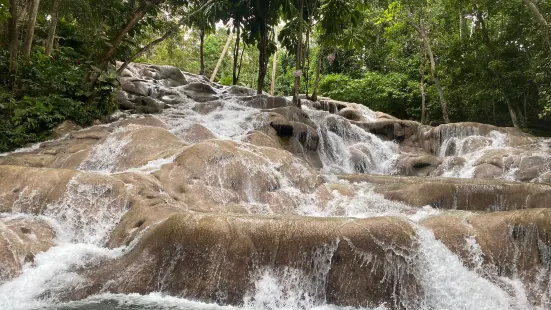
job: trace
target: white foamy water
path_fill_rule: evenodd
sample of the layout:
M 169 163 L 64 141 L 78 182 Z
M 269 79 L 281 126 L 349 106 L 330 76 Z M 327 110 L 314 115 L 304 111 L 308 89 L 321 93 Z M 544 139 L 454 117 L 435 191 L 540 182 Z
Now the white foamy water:
M 124 128 L 119 128 L 112 133 L 102 142 L 94 146 L 87 158 L 82 162 L 78 169 L 81 170 L 102 173 L 112 173 L 116 168 L 117 159 L 123 154 L 124 148 L 130 141 L 129 139 L 120 139 L 119 134 L 124 132 Z
M 398 145 L 390 141 L 384 141 L 378 137 L 352 124 L 347 120 L 341 117 L 322 111 L 309 110 L 307 112 L 311 119 L 317 124 L 320 137 L 320 143 L 318 151 L 324 166 L 323 172 L 346 174 L 362 173 L 373 174 L 392 174 L 395 170 L 395 164 L 399 154 Z
M 323 166 L 321 172 L 328 183 L 334 183 L 335 187 L 328 190 L 330 198 L 324 201 L 315 191 L 305 192 L 296 187 L 290 177 L 282 172 L 281 165 L 252 146 L 241 142 L 250 132 L 266 126 L 267 117 L 257 109 L 243 106 L 235 98 L 219 100 L 214 104 L 197 103 L 182 95 L 182 103 L 155 116 L 167 123 L 170 131 L 188 144 L 194 144 L 187 135 L 189 129 L 199 124 L 210 131 L 215 138 L 240 142 L 239 150 L 251 153 L 260 160 L 238 162 L 246 169 L 249 176 L 262 175 L 263 181 L 274 185 L 273 191 L 281 193 L 294 208 L 286 210 L 288 214 L 317 217 L 365 218 L 387 216 L 394 216 L 410 222 L 416 229 L 418 248 L 406 258 L 407 264 L 386 261 L 377 266 L 384 269 L 387 277 L 400 280 L 404 269 L 412 271 L 422 289 L 417 296 L 396 296 L 412 310 L 442 310 L 539 309 L 531 306 L 526 297 L 528 288 L 517 279 L 501 278 L 485 268 L 483 254 L 475 237 L 467 236 L 469 259 L 464 263 L 429 231 L 416 224 L 441 212 L 430 207 L 418 208 L 387 200 L 368 183 L 351 183 L 337 179 L 337 174 L 367 173 L 374 174 L 394 174 L 399 151 L 397 143 L 385 141 L 338 116 L 323 111 L 305 110 L 309 117 L 316 123 L 320 139 L 319 152 Z M 233 307 L 206 303 L 164 295 L 161 291 L 147 295 L 99 294 L 77 302 L 62 303 L 58 300 L 59 292 L 67 292 L 86 280 L 76 272 L 125 255 L 139 240 L 126 247 L 111 250 L 105 247 L 110 234 L 127 210 L 126 197 L 113 196 L 114 187 L 106 184 L 89 184 L 83 179 L 76 178 L 70 181 L 66 192 L 60 201 L 48 205 L 39 219 L 47 222 L 56 232 L 55 246 L 46 252 L 37 254 L 33 263 L 26 263 L 20 276 L 0 286 L 0 309 L 112 309 L 299 310 L 386 310 L 396 308 L 391 304 L 383 304 L 373 308 L 338 307 L 327 303 L 327 278 L 333 262 L 333 255 L 342 240 L 337 239 L 317 249 L 312 261 L 302 262 L 309 268 L 258 266 L 254 271 L 254 280 L 241 305 Z M 458 169 L 447 169 L 443 175 L 468 178 L 473 176 L 475 163 L 489 151 L 507 148 L 504 135 L 494 131 L 485 138 L 473 130 L 442 133 L 442 145 L 435 155 L 464 157 L 467 163 Z M 123 138 L 118 128 L 94 148 L 78 169 L 110 175 L 115 171 L 115 164 L 129 141 Z M 221 160 L 204 171 L 205 182 L 214 188 L 210 193 L 215 201 L 222 204 L 230 201 L 223 191 L 215 189 L 225 187 L 224 173 L 232 169 L 235 162 Z M 262 203 L 256 188 L 257 184 L 251 179 L 242 180 L 246 190 L 238 199 L 250 214 L 278 214 L 271 203 Z M 130 169 L 126 172 L 151 173 L 174 161 L 175 156 L 151 161 L 142 167 Z M 306 177 L 309 173 L 297 159 L 289 164 L 295 178 Z M 36 194 L 23 189 L 16 204 L 22 206 L 32 204 Z M 359 106 L 365 120 L 374 120 L 377 116 L 369 108 Z M 370 253 L 357 252 L 357 259 L 367 262 Z M 398 253 L 403 250 L 385 244 L 385 250 Z M 28 216 L 13 213 L 2 216 L 15 218 Z M 541 150 L 547 152 L 550 145 L 542 142 Z M 14 206 L 15 213 L 23 208 Z M 515 173 L 510 169 L 503 175 Z M 221 97 L 224 90 L 216 90 Z

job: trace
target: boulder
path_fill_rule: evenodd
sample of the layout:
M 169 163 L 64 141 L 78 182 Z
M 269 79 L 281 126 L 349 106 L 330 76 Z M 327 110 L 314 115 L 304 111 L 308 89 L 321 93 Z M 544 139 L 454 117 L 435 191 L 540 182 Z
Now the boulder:
M 200 142 L 213 139 L 216 139 L 216 137 L 210 130 L 203 126 L 199 124 L 195 124 L 188 129 L 184 131 L 179 135 L 182 140 L 191 144 Z
M 237 97 L 251 97 L 256 95 L 256 90 L 241 86 L 237 85 L 235 85 L 228 87 L 224 92 L 224 93 Z
M 430 206 L 441 209 L 453 209 L 471 211 L 505 211 L 532 208 L 545 208 L 551 206 L 551 185 L 547 184 L 508 182 L 501 180 L 493 180 L 438 178 L 427 178 L 384 176 L 356 175 L 346 175 L 339 178 L 353 182 L 365 182 L 372 183 L 376 192 L 382 194 L 387 199 L 402 202 L 415 207 Z
M 179 138 L 165 129 L 157 127 L 129 125 L 120 129 L 101 141 L 90 153 L 85 161 L 81 164 L 81 169 L 94 171 L 115 172 L 125 171 L 131 168 L 138 168 L 145 165 L 149 162 L 154 160 L 171 157 L 186 145 Z
M 73 121 L 67 120 L 56 126 L 53 131 L 53 139 L 57 139 L 61 138 L 74 131 L 77 131 L 82 129 L 82 127 L 77 124 Z
M 385 303 L 397 308 L 405 308 L 419 306 L 408 302 L 420 293 L 420 289 L 414 278 L 414 269 L 399 267 L 407 264 L 408 256 L 415 252 L 414 231 L 406 221 L 385 217 L 369 219 L 328 219 L 283 217 L 239 216 L 193 213 L 184 213 L 174 215 L 147 233 L 136 248 L 128 255 L 104 266 L 82 273 L 86 280 L 77 290 L 68 293 L 72 299 L 85 297 L 99 292 L 147 294 L 161 289 L 165 294 L 208 302 L 237 305 L 242 304 L 244 297 L 254 289 L 254 282 L 267 271 L 286 280 L 285 275 L 298 277 L 306 287 L 300 287 L 318 301 L 338 305 L 360 307 L 373 307 Z M 385 273 L 385 268 L 396 272 Z
M 306 112 L 294 106 L 289 106 L 291 107 L 277 108 L 268 110 L 264 110 L 264 112 L 276 113 L 284 117 L 287 121 L 292 122 L 302 123 L 309 126 L 313 128 L 317 128 L 316 124 L 312 121 Z
M 539 177 L 542 172 L 550 171 L 551 167 L 551 162 L 550 160 L 551 156 L 544 157 L 542 156 L 533 155 L 531 156 L 524 156 L 520 159 L 520 163 L 518 171 L 516 173 L 516 178 L 520 181 L 531 181 Z
M 225 102 L 221 100 L 213 100 L 215 101 L 202 102 L 196 103 L 192 108 L 192 110 L 202 115 L 205 115 L 213 112 L 218 109 L 222 108 L 225 104 Z
M 163 221 L 172 215 L 189 209 L 185 203 L 173 199 L 164 189 L 160 181 L 150 174 L 131 172 L 126 172 L 113 176 L 118 180 L 122 181 L 126 185 L 130 207 L 110 234 L 108 245 L 111 248 L 117 248 L 125 245 L 129 245 L 140 237 L 151 226 Z
M 84 242 L 103 246 L 109 239 L 109 232 L 118 222 L 128 207 L 128 198 L 125 184 L 109 176 L 62 169 L 44 169 L 13 166 L 0 166 L 0 213 L 22 213 L 32 215 L 47 215 L 50 221 L 56 221 L 56 229 L 63 232 L 64 237 L 74 242 Z
M 284 138 L 290 137 L 293 136 L 294 130 L 294 128 L 292 124 L 283 116 L 277 113 L 271 113 L 268 115 L 269 119 L 269 124 L 275 131 L 279 137 Z
M 398 160 L 397 167 L 401 175 L 414 176 L 428 176 L 443 163 L 442 159 L 431 155 L 425 154 L 403 154 Z
M 356 121 L 361 121 L 363 117 L 360 111 L 357 110 L 353 108 L 348 107 L 343 109 L 338 112 L 339 115 L 349 120 Z
M 233 204 L 246 205 L 252 203 L 269 204 L 275 208 L 274 212 L 278 213 L 295 207 L 296 202 L 292 204 L 282 204 L 283 199 L 287 202 L 288 193 L 281 188 L 287 186 L 298 190 L 303 193 L 312 192 L 319 184 L 320 180 L 315 170 L 299 159 L 295 158 L 291 153 L 268 147 L 259 147 L 251 145 L 241 145 L 231 141 L 212 140 L 196 144 L 183 150 L 176 158 L 173 164 L 164 165 L 155 175 L 161 182 L 166 192 L 177 201 L 181 201 L 198 210 L 218 210 L 218 205 L 229 205 Z
M 239 103 L 245 106 L 258 109 L 270 109 L 283 108 L 292 106 L 292 103 L 284 97 L 276 97 L 265 95 L 254 95 L 256 96 L 245 97 L 239 98 Z
M 387 119 L 388 120 L 397 120 L 399 119 L 395 117 L 386 113 L 380 112 L 375 112 L 375 115 L 377 119 L 383 120 Z
M 22 218 L 15 218 L 11 219 L 5 218 L 0 218 L 0 285 L 18 276 L 22 271 L 24 264 L 33 264 L 35 256 L 40 253 L 45 251 L 54 246 L 55 231 L 43 221 L 38 219 Z
M 115 99 L 119 107 L 119 109 L 124 110 L 131 110 L 135 109 L 136 103 L 132 101 L 135 97 L 134 96 L 130 97 L 128 93 L 129 92 L 118 90 L 115 93 Z
M 184 85 L 188 83 L 182 71 L 175 67 L 167 66 L 159 66 L 153 65 L 155 66 L 148 66 L 142 70 L 142 75 L 148 77 L 152 78 L 156 80 L 167 80 L 166 86 L 170 87 L 174 87 Z
M 466 159 L 462 157 L 444 157 L 443 160 L 442 164 L 436 168 L 433 172 L 431 172 L 430 176 L 441 176 L 445 174 L 446 173 L 452 173 L 452 175 L 459 175 L 467 163 Z
M 407 139 L 411 138 L 413 135 L 417 134 L 418 130 L 420 124 L 416 122 L 411 121 L 407 121 L 388 119 L 382 119 L 372 122 L 351 122 L 355 125 L 363 129 L 384 139 L 389 140 L 394 140 L 398 142 L 402 142 Z
M 197 102 L 206 102 L 216 100 L 220 98 L 216 95 L 217 93 L 212 87 L 211 85 L 205 83 L 197 82 L 193 82 L 186 85 L 181 88 L 182 90 L 188 97 Z
M 131 94 L 147 97 L 151 94 L 151 87 L 146 80 L 138 79 L 126 79 L 121 86 L 121 89 Z
M 154 117 L 143 117 L 139 118 L 136 118 L 123 120 L 115 123 L 111 124 L 111 127 L 117 128 L 120 127 L 125 127 L 131 125 L 148 126 L 152 127 L 156 127 L 168 130 L 168 126 L 166 123 L 159 119 Z
M 504 277 L 517 278 L 525 284 L 528 302 L 533 305 L 542 304 L 542 299 L 549 294 L 547 283 L 551 280 L 549 274 L 548 269 L 551 262 L 549 258 L 549 250 L 551 246 L 551 209 L 532 209 L 506 212 L 498 212 L 479 214 L 467 214 L 463 213 L 445 214 L 423 220 L 422 225 L 433 231 L 436 238 L 444 243 L 447 247 L 460 256 L 464 263 L 485 274 L 487 278 L 494 279 Z M 477 248 L 472 248 L 475 241 Z
M 257 146 L 265 147 L 269 147 L 277 149 L 282 149 L 282 147 L 279 141 L 279 139 L 274 139 L 271 137 L 261 132 L 257 131 L 252 131 L 254 132 L 249 133 L 243 141 Z
M 483 163 L 475 167 L 474 174 L 474 178 L 477 179 L 494 179 L 499 177 L 503 175 L 503 169 L 499 167 L 493 165 L 491 164 Z
M 39 148 L 33 149 L 28 151 L 9 154 L 5 156 L 0 156 L 0 165 L 14 165 L 30 167 L 38 167 L 77 169 L 88 156 L 93 147 L 100 141 L 109 135 L 115 129 L 105 126 L 94 126 L 89 128 L 71 133 L 67 135 L 62 139 L 41 143 Z
M 319 101 L 319 105 L 314 105 L 315 109 L 326 111 L 333 114 L 337 114 L 340 110 L 347 108 L 350 104 L 346 102 L 339 101 L 326 98 L 327 99 L 320 99 Z

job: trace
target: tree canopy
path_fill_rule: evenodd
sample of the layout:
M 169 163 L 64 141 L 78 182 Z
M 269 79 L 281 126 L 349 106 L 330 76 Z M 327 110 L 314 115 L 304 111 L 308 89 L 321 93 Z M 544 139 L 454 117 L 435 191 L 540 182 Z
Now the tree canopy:
M 531 132 L 548 133 L 551 113 L 551 3 L 543 0 L 397 0 L 101 0 L 0 0 L 0 131 L 2 135 L 0 151 L 42 139 L 60 120 L 69 119 L 85 124 L 115 110 L 113 94 L 118 87 L 115 62 L 141 61 L 177 66 L 186 71 L 211 76 L 216 70 L 215 81 L 226 85 L 239 84 L 256 89 L 258 93 L 269 91 L 272 78 L 269 65 L 276 56 L 275 94 L 289 96 L 300 106 L 299 93 L 315 101 L 321 96 L 360 103 L 402 118 L 425 122 L 474 121 L 521 128 Z M 233 52 L 222 54 L 225 45 L 232 46 Z M 220 68 L 215 69 L 220 58 Z

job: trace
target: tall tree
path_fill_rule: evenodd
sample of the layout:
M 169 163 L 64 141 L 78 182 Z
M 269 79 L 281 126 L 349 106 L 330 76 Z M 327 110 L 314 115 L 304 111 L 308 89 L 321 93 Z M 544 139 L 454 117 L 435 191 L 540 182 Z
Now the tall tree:
M 41 0 L 31 0 L 29 13 L 26 25 L 26 29 L 23 44 L 22 52 L 25 59 L 29 59 L 30 57 L 34 35 L 39 6 Z
M 199 30 L 199 45 L 200 67 L 199 75 L 205 75 L 205 67 L 204 48 L 205 40 L 206 36 L 212 33 L 216 29 L 215 25 L 217 17 L 216 10 L 210 10 L 206 9 L 204 10 L 196 9 L 198 13 L 189 19 L 188 25 L 194 28 Z M 196 3 L 194 7 L 198 8 L 205 5 L 200 3 Z
M 108 66 L 120 45 L 126 36 L 151 9 L 165 1 L 166 0 L 143 0 L 134 12 L 117 33 L 115 37 L 111 41 L 99 59 L 98 66 L 95 68 L 91 68 L 87 77 L 90 88 L 94 87 L 100 75 Z
M 299 27 L 297 37 L 298 44 L 297 42 L 296 65 L 294 75 L 293 101 L 294 106 L 301 107 L 301 101 L 299 96 L 300 90 L 300 86 L 303 67 L 303 32 L 304 24 L 303 20 L 304 4 L 304 0 L 300 0 L 300 3 L 298 9 L 299 13 L 298 18 Z
M 443 119 L 445 123 L 450 123 L 450 120 L 448 112 L 448 105 L 443 90 L 439 74 L 438 75 L 436 60 L 433 52 L 431 40 L 429 36 L 429 33 L 425 24 L 424 18 L 420 16 L 416 22 L 415 20 L 411 8 L 408 8 L 408 19 L 410 24 L 415 30 L 419 36 L 425 48 L 425 50 L 429 58 L 432 76 L 436 86 L 440 100 L 441 105 L 442 109 L 442 113 Z
M 426 124 L 427 116 L 426 118 L 427 113 L 426 108 L 426 101 L 425 82 L 425 78 L 426 64 L 427 60 L 426 53 L 421 53 L 423 54 L 421 58 L 420 75 L 421 79 L 420 82 L 421 104 L 421 121 L 420 119 L 421 124 Z
M 262 94 L 270 56 L 275 51 L 274 34 L 274 28 L 277 24 L 279 20 L 279 12 L 282 5 L 282 0 L 255 0 L 250 3 L 252 10 L 252 17 L 245 22 L 246 34 L 244 38 L 246 43 L 251 44 L 256 44 L 259 54 L 258 65 L 257 94 Z
M 60 0 L 53 0 L 51 13 L 50 16 L 50 24 L 48 28 L 48 36 L 46 42 L 46 55 L 49 56 L 51 55 L 55 39 L 56 31 L 57 26 L 59 18 L 59 6 Z
M 11 78 L 13 84 L 13 76 L 17 69 L 17 65 L 19 45 L 19 41 L 18 39 L 19 35 L 18 22 L 17 23 L 18 9 L 17 11 L 18 5 L 17 0 L 10 0 L 10 18 L 8 22 L 9 28 L 10 55 L 9 71 L 12 76 Z

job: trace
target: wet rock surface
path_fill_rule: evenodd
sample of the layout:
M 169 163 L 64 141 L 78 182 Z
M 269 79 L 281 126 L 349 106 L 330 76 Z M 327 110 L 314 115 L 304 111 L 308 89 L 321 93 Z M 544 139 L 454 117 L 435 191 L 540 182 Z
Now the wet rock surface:
M 354 104 L 323 98 L 318 102 L 303 100 L 303 110 L 293 106 L 288 98 L 261 95 L 243 86 L 224 87 L 171 67 L 131 64 L 122 74 L 117 100 L 122 111 L 109 119 L 113 122 L 81 129 L 70 123 L 60 126 L 55 140 L 0 156 L 0 305 L 8 309 L 20 302 L 77 300 L 101 293 L 127 294 L 160 292 L 177 297 L 254 309 L 307 309 L 328 304 L 342 306 L 399 309 L 474 309 L 484 303 L 486 309 L 525 309 L 521 306 L 549 308 L 551 193 L 551 157 L 548 140 L 526 135 L 513 129 L 473 123 L 450 124 L 431 127 L 407 121 Z M 276 301 L 266 302 L 263 287 L 268 286 Z M 46 273 L 46 264 L 60 261 L 55 272 Z M 37 282 L 40 288 L 22 285 L 16 281 Z M 41 275 L 45 282 L 33 281 L 33 274 Z

